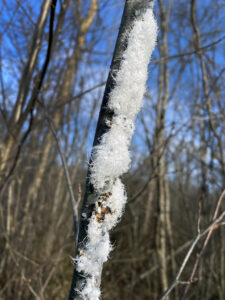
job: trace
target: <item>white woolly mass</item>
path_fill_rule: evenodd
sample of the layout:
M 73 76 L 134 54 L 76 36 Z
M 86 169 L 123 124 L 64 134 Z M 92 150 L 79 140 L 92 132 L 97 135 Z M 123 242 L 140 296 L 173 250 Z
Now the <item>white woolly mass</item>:
M 104 187 L 106 181 L 117 178 L 128 171 L 130 162 L 129 147 L 131 137 L 133 133 L 134 127 L 133 121 L 129 119 L 124 115 L 114 116 L 110 129 L 107 133 L 103 135 L 100 145 L 96 146 L 93 153 L 93 162 L 91 166 L 91 181 L 95 188 L 98 190 Z
M 112 121 L 111 129 L 102 137 L 101 144 L 94 149 L 93 156 L 93 160 L 91 168 L 91 182 L 97 190 L 102 188 L 107 180 L 117 178 L 128 171 L 130 163 L 129 146 L 134 128 L 134 120 L 142 105 L 142 99 L 145 91 L 148 72 L 148 65 L 151 54 L 155 46 L 156 40 L 157 27 L 151 8 L 145 14 L 142 19 L 135 22 L 129 36 L 127 49 L 124 53 L 121 67 L 116 76 L 116 85 L 110 94 L 108 106 L 114 111 L 115 115 Z
M 76 257 L 77 270 L 83 273 L 86 278 L 85 285 L 80 293 L 85 300 L 99 300 L 100 296 L 99 283 L 99 279 L 101 275 L 103 263 L 107 260 L 112 247 L 110 243 L 109 232 L 118 222 L 122 215 L 127 198 L 124 187 L 119 177 L 123 174 L 128 171 L 130 163 L 129 147 L 134 129 L 134 122 L 137 114 L 141 108 L 148 72 L 148 65 L 151 55 L 156 43 L 157 27 L 153 14 L 152 9 L 148 9 L 140 19 L 134 21 L 133 26 L 128 37 L 128 45 L 126 50 L 123 55 L 121 66 L 116 75 L 116 84 L 110 95 L 108 106 L 114 113 L 113 121 L 108 121 L 109 131 L 103 135 L 100 145 L 95 147 L 92 155 L 92 163 L 90 167 L 90 180 L 94 187 L 97 195 L 99 195 L 99 200 L 96 205 L 88 226 L 87 235 L 87 242 L 85 242 L 85 249 Z
M 102 203 L 102 208 L 110 208 L 110 213 L 104 214 L 104 222 L 99 222 L 98 217 L 98 212 L 92 215 L 91 219 L 89 223 L 87 232 L 88 240 L 84 253 L 80 254 L 76 259 L 77 268 L 78 272 L 83 272 L 86 277 L 86 282 L 85 286 L 81 292 L 84 299 L 91 300 L 98 300 L 100 296 L 100 292 L 99 288 L 96 288 L 96 278 L 99 278 L 101 275 L 102 267 L 103 263 L 107 261 L 109 254 L 112 249 L 112 245 L 110 243 L 109 234 L 109 230 L 113 228 L 117 223 L 119 219 L 122 215 L 123 211 L 127 198 L 125 192 L 124 187 L 120 179 L 117 179 L 115 183 L 112 188 L 111 194 L 112 194 L 107 203 Z
M 110 207 L 111 211 L 111 213 L 106 215 L 105 217 L 104 228 L 108 231 L 110 230 L 117 224 L 123 213 L 124 209 L 127 199 L 127 195 L 126 195 L 124 186 L 120 179 L 117 179 L 112 188 L 112 194 L 107 203 L 108 207 Z
M 147 10 L 142 19 L 135 22 L 133 28 L 130 33 L 128 41 L 128 47 L 123 56 L 121 67 L 116 76 L 116 82 L 117 86 L 112 90 L 110 97 L 109 106 L 116 114 L 120 115 L 123 114 L 133 121 L 142 106 L 142 100 L 145 90 L 145 86 L 148 73 L 148 65 L 151 55 L 156 43 L 157 29 L 157 25 L 155 21 L 152 9 Z

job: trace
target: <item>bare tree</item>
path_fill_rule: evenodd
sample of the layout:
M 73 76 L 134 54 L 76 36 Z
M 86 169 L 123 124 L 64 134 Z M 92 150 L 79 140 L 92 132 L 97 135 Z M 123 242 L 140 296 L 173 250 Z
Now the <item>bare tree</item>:
M 104 130 L 99 132 L 94 143 L 99 145 L 91 152 L 102 97 L 124 6 L 124 1 L 116 0 L 69 0 L 57 1 L 56 7 L 52 6 L 52 1 L 30 1 L 10 0 L 0 2 L 0 220 L 0 299 L 65 299 L 70 286 L 73 269 L 70 257 L 74 252 L 73 212 L 64 167 L 70 178 L 70 188 L 73 192 L 81 218 L 81 222 L 85 222 L 81 204 L 82 198 L 95 202 L 98 194 L 102 196 L 98 204 L 90 206 L 89 214 L 97 214 L 101 225 L 108 219 L 116 215 L 107 203 L 108 199 L 99 188 L 99 183 L 104 183 L 106 174 L 121 178 L 127 188 L 127 203 L 122 220 L 110 233 L 109 249 L 114 248 L 101 271 L 101 287 L 103 300 L 128 299 L 134 300 L 147 299 L 159 300 L 166 288 L 170 289 L 184 259 L 200 230 L 200 235 L 211 224 L 218 199 L 224 189 L 225 124 L 224 119 L 225 70 L 223 61 L 225 41 L 224 30 L 225 1 L 219 0 L 212 4 L 208 1 L 155 1 L 154 10 L 158 25 L 158 42 L 148 69 L 150 74 L 143 100 L 143 108 L 135 123 L 136 130 L 131 141 L 130 154 L 121 150 L 123 143 L 117 133 L 111 148 L 118 150 L 118 157 L 103 151 L 102 140 L 118 123 L 118 109 L 102 107 L 110 121 L 101 120 L 99 126 Z M 225 276 L 224 233 L 223 221 L 215 226 L 203 252 L 201 252 L 206 237 L 210 231 L 197 242 L 179 278 L 167 296 L 173 299 L 181 298 L 186 288 L 185 299 L 224 299 Z M 115 93 L 119 71 L 125 59 L 119 54 L 126 53 L 129 34 L 134 20 L 142 20 L 137 8 L 137 17 L 130 17 L 131 24 L 122 39 L 121 48 L 115 55 L 116 60 L 109 78 L 111 86 L 106 91 Z M 136 52 L 138 61 L 125 83 L 130 86 L 123 94 L 131 107 L 133 97 L 128 96 L 139 81 L 136 77 L 141 67 L 141 55 Z M 101 168 L 102 180 L 96 181 L 96 158 L 101 161 L 102 157 L 107 157 L 106 161 L 113 162 L 113 166 Z M 118 158 L 127 156 L 131 162 L 131 169 L 124 168 L 125 175 L 116 173 L 122 169 Z M 49 47 L 51 39 L 51 55 L 40 90 L 38 87 Z M 119 124 L 131 134 L 134 119 L 129 118 Z M 86 176 L 88 167 L 89 172 L 92 190 L 86 194 Z M 54 21 L 51 26 L 53 35 L 50 40 L 50 14 L 55 9 Z M 222 200 L 218 217 L 224 212 L 224 202 Z M 141 32 L 147 35 L 151 26 Z M 76 262 L 82 258 L 77 251 Z M 105 102 L 110 103 L 111 93 Z M 89 246 L 85 242 L 83 252 Z M 127 16 L 132 12 L 127 7 Z M 91 154 L 91 164 L 87 163 Z M 127 1 L 131 6 L 134 1 Z

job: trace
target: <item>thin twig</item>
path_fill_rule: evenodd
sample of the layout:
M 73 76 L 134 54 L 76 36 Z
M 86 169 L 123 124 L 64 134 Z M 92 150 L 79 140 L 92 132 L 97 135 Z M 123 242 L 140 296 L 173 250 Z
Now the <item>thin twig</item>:
M 203 237 L 208 233 L 207 237 L 203 246 L 202 250 L 198 256 L 200 258 L 202 255 L 203 251 L 205 248 L 210 237 L 214 229 L 215 230 L 220 224 L 220 223 L 225 216 L 225 211 L 223 211 L 223 212 L 219 217 L 215 218 L 211 224 L 202 232 L 198 233 L 196 237 L 190 247 L 186 255 L 178 272 L 175 278 L 172 283 L 169 287 L 163 294 L 160 298 L 160 300 L 164 300 L 171 292 L 180 282 L 180 278 L 190 258 L 196 246 L 202 237 Z M 193 276 L 190 277 L 190 280 L 188 280 L 189 285 L 188 283 L 187 288 L 192 283 L 196 281 L 195 277 L 194 279 L 194 273 Z M 222 199 L 223 198 L 225 194 L 225 189 L 218 201 L 218 203 L 221 203 Z M 197 268 L 197 264 L 195 264 L 195 265 Z
M 59 104 L 55 107 L 53 108 L 55 109 L 59 109 L 63 107 L 63 106 L 72 102 L 75 100 L 79 99 L 80 98 L 86 94 L 100 87 L 104 86 L 106 82 L 104 82 L 106 81 L 102 82 L 82 92 L 67 100 L 66 100 Z
M 13 173 L 17 165 L 22 148 L 22 147 L 27 139 L 32 129 L 33 123 L 33 114 L 34 108 L 36 103 L 43 83 L 47 70 L 50 60 L 52 45 L 54 27 L 55 9 L 57 1 L 58 0 L 52 0 L 50 16 L 49 27 L 49 38 L 47 51 L 45 60 L 37 82 L 35 87 L 34 85 L 34 87 L 31 98 L 29 102 L 30 103 L 29 108 L 29 113 L 30 117 L 28 129 L 27 129 L 19 143 L 17 149 L 13 164 L 12 165 L 1 186 L 0 185 L 0 190 L 1 190 Z
M 200 233 L 201 229 L 200 231 L 201 219 L 202 205 L 203 200 L 205 196 L 203 193 L 199 199 L 198 204 L 198 221 L 197 228 L 197 232 Z
M 140 280 L 144 280 L 145 279 L 161 267 L 159 266 L 161 265 L 157 264 L 152 267 L 151 268 L 151 269 L 146 271 L 138 276 L 138 278 L 134 280 L 130 285 L 128 286 L 133 288 Z M 174 251 L 173 255 L 169 255 L 166 257 L 166 261 L 168 262 L 172 260 L 172 258 L 184 251 L 190 245 L 192 241 L 187 241 L 177 249 Z M 111 263 L 115 262 L 112 259 Z
M 222 37 L 215 41 L 200 48 L 195 49 L 191 51 L 184 52 L 179 54 L 176 54 L 171 56 L 163 57 L 159 59 L 153 60 L 152 64 L 153 63 L 158 64 L 163 63 L 167 62 L 166 61 L 174 59 L 179 58 L 186 56 L 190 56 L 190 55 L 198 53 L 199 51 L 206 50 L 209 48 L 214 46 L 218 44 L 224 40 L 225 38 L 225 36 L 222 36 Z
M 203 246 L 201 250 L 197 255 L 195 261 L 190 277 L 189 281 L 193 280 L 194 277 L 199 263 L 200 259 L 201 258 L 208 243 L 214 229 L 216 229 L 215 225 L 214 227 L 212 227 L 208 233 L 208 234 L 204 242 Z M 224 190 L 219 199 L 217 203 L 217 205 L 214 213 L 213 220 L 214 221 L 216 220 L 220 206 L 221 206 L 222 199 L 224 198 L 225 194 L 225 190 Z M 187 286 L 184 291 L 183 295 L 181 296 L 181 300 L 183 300 L 185 297 L 189 289 L 189 287 Z M 220 224 L 223 225 L 223 223 Z
M 49 127 L 52 133 L 57 145 L 58 151 L 60 155 L 64 170 L 65 177 L 68 189 L 70 196 L 73 211 L 74 227 L 75 240 L 77 243 L 78 234 L 79 230 L 78 215 L 78 205 L 76 200 L 75 199 L 69 172 L 67 165 L 65 156 L 62 149 L 59 139 L 58 139 L 56 131 L 53 123 L 48 113 L 45 105 L 42 101 L 38 99 L 38 102 L 44 111 L 45 117 L 49 125 Z

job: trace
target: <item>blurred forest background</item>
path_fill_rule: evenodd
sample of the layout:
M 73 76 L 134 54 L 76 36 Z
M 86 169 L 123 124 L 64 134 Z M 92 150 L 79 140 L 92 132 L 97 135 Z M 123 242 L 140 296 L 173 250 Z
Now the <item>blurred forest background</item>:
M 80 203 L 83 195 L 87 168 L 101 101 L 124 5 L 124 0 L 61 0 L 57 3 L 52 44 L 52 53 L 47 72 L 37 100 L 35 96 L 48 45 L 49 35 L 49 20 L 51 1 L 1 0 L 0 5 L 0 251 L 0 300 L 50 299 L 61 300 L 67 297 L 73 270 L 70 256 L 74 256 L 73 214 L 63 169 L 56 142 L 46 119 L 51 118 L 66 159 L 76 199 Z M 186 252 L 197 232 L 199 220 L 201 229 L 205 228 L 211 221 L 219 197 L 225 186 L 225 32 L 225 1 L 193 0 L 189 1 L 155 0 L 155 13 L 159 27 L 158 42 L 149 69 L 148 91 L 145 96 L 143 109 L 136 123 L 137 128 L 131 146 L 132 164 L 130 171 L 123 179 L 127 186 L 128 200 L 125 214 L 121 222 L 112 233 L 112 240 L 115 248 L 104 268 L 102 288 L 104 300 L 115 299 L 125 300 L 158 299 L 162 293 L 171 283 L 184 258 Z M 199 280 L 188 290 L 187 299 L 225 299 L 225 230 L 221 225 L 214 233 L 200 262 L 196 276 Z M 194 252 L 181 279 L 188 280 L 196 257 Z M 169 298 L 177 300 L 184 287 L 178 285 Z M 203 203 L 199 219 L 199 202 Z M 195 252 L 201 248 L 200 242 Z

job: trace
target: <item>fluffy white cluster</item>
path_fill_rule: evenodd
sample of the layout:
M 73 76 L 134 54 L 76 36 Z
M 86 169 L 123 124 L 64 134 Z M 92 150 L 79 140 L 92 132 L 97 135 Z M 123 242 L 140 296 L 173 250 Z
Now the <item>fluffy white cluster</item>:
M 102 189 L 107 181 L 112 180 L 117 178 L 128 170 L 130 162 L 129 147 L 130 141 L 134 128 L 134 124 L 132 120 L 127 118 L 126 115 L 115 115 L 110 125 L 110 129 L 107 133 L 103 135 L 100 145 L 95 147 L 93 153 L 93 162 L 91 166 L 91 181 L 94 186 L 96 190 Z
M 96 204 L 95 212 L 92 216 L 90 222 L 88 226 L 88 233 L 87 231 L 88 240 L 85 251 L 77 257 L 77 269 L 79 272 L 83 272 L 87 275 L 86 284 L 82 291 L 82 295 L 84 299 L 89 300 L 98 300 L 100 296 L 100 291 L 98 285 L 99 280 L 101 276 L 102 268 L 103 263 L 108 260 L 108 256 L 112 248 L 110 241 L 109 234 L 109 230 L 113 228 L 117 224 L 118 220 L 122 215 L 125 203 L 127 198 L 125 193 L 124 186 L 119 178 L 117 179 L 112 188 L 108 201 L 99 201 L 100 205 Z
M 151 54 L 156 44 L 157 26 L 151 8 L 145 14 L 142 19 L 135 22 L 128 39 L 128 47 L 123 56 L 121 67 L 116 76 L 116 85 L 111 93 L 109 103 L 109 108 L 113 110 L 115 115 L 112 121 L 111 128 L 103 137 L 100 145 L 95 148 L 92 167 L 91 180 L 97 190 L 102 188 L 108 179 L 117 178 L 128 171 L 130 163 L 129 147 L 134 128 L 134 120 L 142 105 L 142 100 L 145 90 L 145 86 L 148 74 L 148 65 Z
M 157 26 L 153 14 L 152 9 L 148 9 L 141 18 L 135 21 L 128 37 L 128 45 L 123 57 L 121 65 L 116 76 L 116 85 L 110 95 L 110 99 L 108 105 L 110 109 L 114 111 L 114 116 L 112 121 L 107 125 L 111 128 L 102 138 L 100 145 L 95 147 L 93 155 L 93 162 L 91 166 L 91 175 L 90 179 L 94 187 L 96 192 L 100 197 L 94 211 L 88 227 L 86 248 L 76 259 L 78 271 L 83 272 L 86 277 L 86 283 L 81 292 L 83 299 L 90 300 L 96 300 L 100 299 L 99 280 L 101 276 L 102 266 L 107 259 L 112 248 L 109 237 L 109 230 L 116 225 L 123 212 L 124 207 L 127 199 L 125 194 L 124 187 L 119 178 L 123 174 L 128 171 L 130 163 L 129 146 L 134 129 L 134 124 L 135 118 L 141 107 L 148 73 L 148 65 L 151 54 L 155 46 L 157 33 Z

